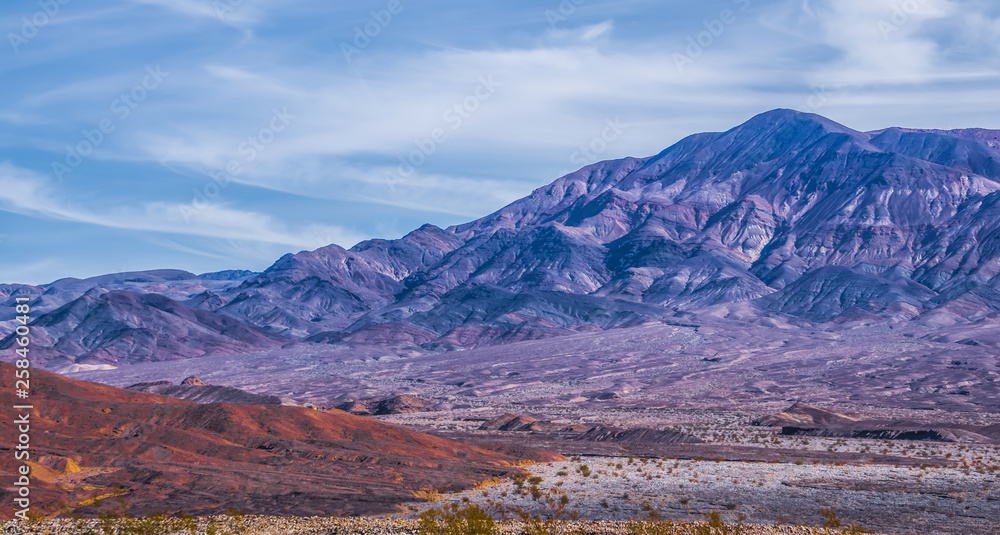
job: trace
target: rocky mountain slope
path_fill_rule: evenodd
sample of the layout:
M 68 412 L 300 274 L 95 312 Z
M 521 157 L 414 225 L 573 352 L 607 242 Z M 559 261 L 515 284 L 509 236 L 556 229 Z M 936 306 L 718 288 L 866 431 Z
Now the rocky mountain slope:
M 427 225 L 397 240 L 370 240 L 346 250 L 336 245 L 284 257 L 261 274 L 236 274 L 198 292 L 188 279 L 116 288 L 59 285 L 61 305 L 35 320 L 48 367 L 192 357 L 286 344 L 389 345 L 435 351 L 506 343 L 694 317 L 712 317 L 830 328 L 876 322 L 910 322 L 935 329 L 961 329 L 965 340 L 994 345 L 1000 309 L 1000 156 L 999 133 L 982 130 L 943 131 L 890 129 L 865 134 L 813 114 L 775 109 L 726 132 L 692 135 L 653 157 L 601 162 L 581 169 L 482 219 L 445 229 Z M 35 302 L 51 307 L 53 288 L 6 288 L 2 292 L 43 293 Z M 175 303 L 149 293 L 170 295 Z
M 207 384 L 202 382 L 199 378 L 192 376 L 185 379 L 178 385 L 166 380 L 133 384 L 125 388 L 128 390 L 156 394 L 191 401 L 200 404 L 224 403 L 244 405 L 283 405 L 282 400 L 277 396 L 256 394 L 232 387 Z
M 562 459 L 557 455 L 523 449 L 529 457 L 518 458 L 337 411 L 324 412 L 297 407 L 219 404 L 203 405 L 162 396 L 77 381 L 35 369 L 32 378 L 31 442 L 32 510 L 53 513 L 64 507 L 89 516 L 109 509 L 93 503 L 94 498 L 121 497 L 134 515 L 156 512 L 203 514 L 224 512 L 227 507 L 255 514 L 337 516 L 395 511 L 398 503 L 411 500 L 418 489 L 455 489 L 469 487 L 485 479 L 516 473 L 509 465 L 523 459 L 546 461 Z M 0 401 L 9 407 L 17 403 L 13 394 L 14 366 L 0 363 Z M 0 472 L 11 479 L 20 464 L 11 454 L 0 459 Z M 0 489 L 4 512 L 10 517 L 13 492 L 13 487 Z

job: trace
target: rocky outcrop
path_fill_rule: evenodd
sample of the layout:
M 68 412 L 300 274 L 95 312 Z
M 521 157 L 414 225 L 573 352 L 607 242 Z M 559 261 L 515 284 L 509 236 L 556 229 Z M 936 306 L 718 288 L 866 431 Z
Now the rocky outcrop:
M 830 410 L 816 407 L 797 402 L 781 413 L 760 418 L 754 421 L 752 425 L 774 427 L 843 424 L 857 422 L 862 419 Z
M 693 435 L 671 430 L 661 430 L 645 428 L 623 429 L 599 425 L 580 435 L 576 440 L 590 442 L 608 442 L 630 447 L 663 444 L 690 443 L 703 443 L 704 441 Z
M 387 398 L 372 398 L 344 403 L 335 408 L 339 410 L 359 415 L 372 416 L 418 413 L 431 411 L 434 403 L 408 394 Z
M 806 436 L 848 438 L 860 438 L 890 440 L 910 440 L 944 442 L 962 442 L 986 444 L 1000 442 L 997 426 L 984 427 L 898 420 L 879 420 L 860 418 L 800 403 L 796 403 L 781 413 L 754 420 L 753 424 L 758 426 L 781 427 L 781 434 L 791 436 Z
M 128 386 L 127 390 L 157 394 L 194 402 L 200 404 L 227 403 L 243 405 L 281 405 L 282 401 L 278 396 L 254 394 L 240 389 L 224 386 L 217 386 L 204 383 L 198 377 L 192 376 L 187 378 L 179 385 L 166 381 L 147 382 Z
M 880 422 L 868 421 L 852 425 L 810 426 L 788 426 L 782 427 L 781 434 L 791 436 L 802 436 L 873 439 L 884 440 L 900 440 L 963 443 L 988 444 L 997 443 L 995 439 L 967 429 L 929 424 L 924 424 L 904 422 Z
M 503 431 L 549 433 L 581 433 L 590 430 L 594 425 L 581 424 L 563 421 L 551 421 L 539 420 L 530 416 L 510 414 L 504 414 L 483 423 L 478 429 L 486 431 Z

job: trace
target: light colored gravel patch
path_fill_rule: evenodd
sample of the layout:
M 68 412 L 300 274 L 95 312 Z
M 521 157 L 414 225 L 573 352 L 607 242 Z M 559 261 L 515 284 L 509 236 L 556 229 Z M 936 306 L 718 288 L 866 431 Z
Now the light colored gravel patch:
M 734 522 L 737 515 L 744 515 L 749 521 L 771 524 L 783 521 L 811 525 L 823 525 L 822 508 L 832 509 L 845 525 L 856 524 L 888 533 L 913 534 L 939 533 L 972 534 L 1000 533 L 1000 485 L 994 475 L 956 469 L 897 468 L 892 466 L 849 466 L 698 461 L 648 460 L 608 457 L 585 457 L 578 461 L 529 467 L 530 474 L 543 480 L 537 485 L 543 497 L 536 501 L 530 493 L 531 483 L 524 483 L 520 492 L 513 482 L 446 496 L 447 501 L 467 501 L 485 506 L 501 501 L 507 506 L 535 513 L 545 513 L 545 495 L 557 500 L 564 494 L 569 501 L 565 511 L 575 511 L 584 519 L 620 521 L 646 517 L 651 509 L 670 519 L 701 520 L 709 511 L 720 511 L 724 518 Z M 591 474 L 584 478 L 584 465 Z

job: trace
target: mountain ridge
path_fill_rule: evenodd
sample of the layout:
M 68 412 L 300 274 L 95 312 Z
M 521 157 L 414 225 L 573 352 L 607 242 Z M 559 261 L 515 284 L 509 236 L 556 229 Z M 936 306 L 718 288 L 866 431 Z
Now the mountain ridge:
M 921 322 L 931 325 L 996 324 L 1000 278 L 1000 155 L 991 130 L 946 131 L 891 128 L 872 132 L 859 132 L 823 117 L 790 110 L 772 110 L 727 131 L 691 135 L 654 156 L 598 162 L 571 173 L 482 218 L 443 229 L 427 224 L 396 240 L 367 240 L 347 249 L 334 245 L 282 257 L 262 273 L 232 272 L 193 284 L 186 280 L 107 290 L 135 293 L 173 292 L 176 312 L 190 308 L 246 325 L 212 332 L 227 339 L 196 347 L 193 352 L 245 351 L 243 344 L 276 344 L 315 343 L 406 346 L 435 351 L 541 338 L 721 312 L 719 308 L 742 304 L 742 319 L 777 315 L 794 324 L 849 325 L 858 322 Z M 175 312 L 155 328 L 127 321 L 128 349 L 73 349 L 72 339 L 93 339 L 94 327 L 71 326 L 52 309 L 34 321 L 51 349 L 51 362 L 76 363 L 135 361 L 140 330 L 187 331 L 224 322 Z M 160 316 L 147 301 L 123 299 L 124 317 Z M 63 304 L 88 317 L 96 310 L 85 294 Z

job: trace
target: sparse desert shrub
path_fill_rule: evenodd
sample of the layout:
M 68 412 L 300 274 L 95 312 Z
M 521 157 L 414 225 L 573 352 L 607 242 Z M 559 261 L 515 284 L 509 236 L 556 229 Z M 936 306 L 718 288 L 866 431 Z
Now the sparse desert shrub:
M 737 516 L 737 523 L 730 525 L 723 522 L 721 518 L 721 514 L 717 511 L 713 511 L 706 514 L 707 524 L 697 526 L 693 532 L 693 535 L 742 535 L 747 533 L 747 528 L 744 522 L 746 517 L 742 515 Z
M 839 528 L 843 525 L 841 521 L 833 510 L 829 508 L 821 508 L 821 515 L 825 518 L 824 527 L 827 528 Z
M 434 502 L 441 501 L 441 497 L 439 492 L 435 489 L 428 487 L 426 487 L 413 493 L 413 497 L 420 499 L 424 499 L 429 502 Z
M 190 528 L 190 533 L 197 533 L 197 528 L 196 523 L 192 529 L 191 524 L 186 519 L 180 518 L 170 517 L 163 513 L 157 513 L 143 518 L 137 518 L 125 517 L 120 520 L 118 535 L 161 535 L 167 533 L 171 533 Z M 240 520 L 236 531 L 240 531 L 244 525 L 242 520 Z M 215 521 L 210 521 L 210 527 Z
M 476 505 L 459 506 L 458 504 L 453 504 L 440 510 L 432 509 L 419 514 L 419 534 L 424 535 L 494 535 L 499 534 L 499 530 L 493 517 L 483 509 Z
M 706 514 L 708 521 L 708 526 L 711 528 L 721 528 L 725 526 L 721 519 L 721 514 L 717 511 L 713 511 Z
M 745 518 L 740 516 L 737 523 L 732 525 L 724 523 L 719 512 L 712 512 L 706 515 L 706 522 L 698 524 L 689 524 L 677 523 L 668 519 L 661 519 L 657 511 L 650 512 L 650 519 L 646 521 L 636 521 L 628 524 L 628 535 L 742 535 L 748 532 L 744 522 Z
M 192 532 L 193 533 L 197 531 L 197 524 L 196 519 L 192 516 L 182 511 L 176 518 L 178 525 L 180 530 Z
M 524 523 L 523 533 L 527 535 L 552 535 L 563 532 L 561 524 L 568 520 L 576 520 L 579 514 L 575 511 L 568 511 L 566 508 L 570 500 L 564 493 L 557 499 L 550 495 L 544 496 L 543 502 L 545 506 L 542 512 L 533 514 L 517 508 L 508 508 L 502 512 L 505 519 L 508 513 L 512 513 Z
M 679 535 L 684 533 L 679 525 L 670 520 L 652 520 L 648 521 L 631 522 L 628 526 L 628 535 Z
M 120 517 L 117 512 L 103 512 L 99 514 L 99 525 L 102 532 L 106 534 L 111 534 L 115 532 L 115 526 Z

